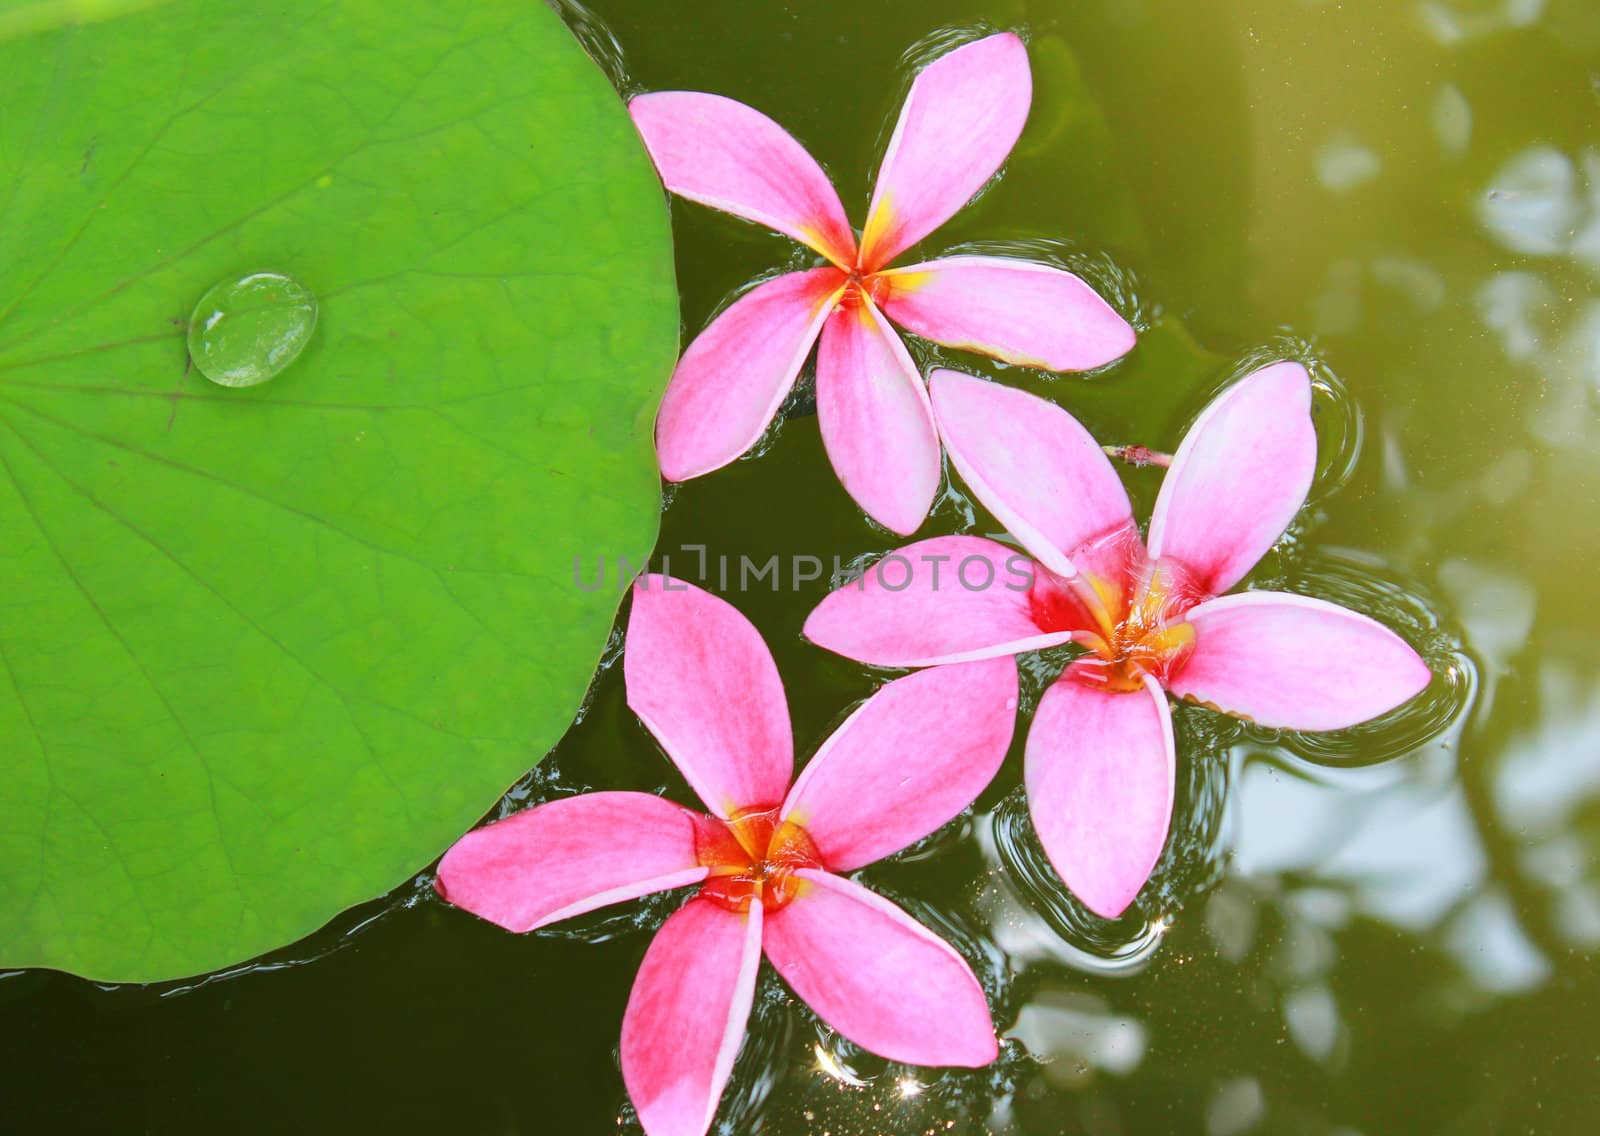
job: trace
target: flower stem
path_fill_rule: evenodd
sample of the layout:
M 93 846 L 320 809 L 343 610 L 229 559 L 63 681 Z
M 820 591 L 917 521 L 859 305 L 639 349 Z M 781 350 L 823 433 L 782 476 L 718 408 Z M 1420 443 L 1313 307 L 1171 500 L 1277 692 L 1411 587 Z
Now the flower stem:
M 1139 466 L 1155 465 L 1165 469 L 1171 466 L 1172 455 L 1153 450 L 1143 445 L 1129 445 L 1117 446 L 1107 445 L 1102 447 L 1105 453 L 1111 457 Z

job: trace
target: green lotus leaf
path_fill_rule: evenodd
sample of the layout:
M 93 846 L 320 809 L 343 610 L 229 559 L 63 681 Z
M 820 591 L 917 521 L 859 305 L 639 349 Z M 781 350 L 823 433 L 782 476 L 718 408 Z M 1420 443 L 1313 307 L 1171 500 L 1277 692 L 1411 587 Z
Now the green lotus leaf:
M 616 92 L 550 9 L 532 0 L 207 2 L 7 5 L 33 22 L 0 45 L 0 890 L 0 966 L 51 966 L 110 981 L 154 981 L 218 968 L 289 942 L 423 868 L 557 741 L 578 708 L 615 613 L 619 589 L 576 586 L 575 559 L 642 562 L 655 539 L 660 503 L 649 426 L 678 342 L 669 228 L 661 191 Z M 317 320 L 297 360 L 260 385 L 227 388 L 188 365 L 189 319 L 203 293 L 254 272 L 282 273 L 315 294 Z

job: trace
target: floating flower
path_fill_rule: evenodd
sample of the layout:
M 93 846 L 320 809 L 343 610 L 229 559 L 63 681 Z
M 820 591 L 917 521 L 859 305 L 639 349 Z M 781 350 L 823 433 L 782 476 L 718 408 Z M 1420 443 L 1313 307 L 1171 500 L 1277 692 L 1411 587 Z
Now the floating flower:
M 960 954 L 897 906 L 841 875 L 892 854 L 939 828 L 968 806 L 997 772 L 1012 737 L 1018 678 L 1013 660 L 1001 658 L 923 671 L 885 684 L 835 731 L 793 784 L 792 736 L 784 691 L 772 657 L 755 628 L 728 603 L 682 582 L 651 575 L 636 586 L 624 660 L 628 702 L 709 810 L 709 816 L 642 792 L 596 792 L 543 804 L 467 834 L 442 858 L 437 885 L 447 900 L 507 929 L 522 933 L 593 909 L 662 890 L 698 885 L 699 891 L 663 924 L 643 958 L 623 1020 L 620 1058 L 625 1082 L 648 1136 L 702 1136 L 709 1127 L 745 1031 L 761 954 L 822 1019 L 851 1041 L 891 1060 L 924 1065 L 980 1067 L 997 1057 L 997 1043 L 983 990 Z
M 836 192 L 821 168 L 795 139 L 762 113 L 728 98 L 698 92 L 660 92 L 633 98 L 629 110 L 669 191 L 771 228 L 813 248 L 830 264 L 761 282 L 718 316 L 684 352 L 662 402 L 656 427 L 661 469 L 668 480 L 685 481 L 722 467 L 752 447 L 770 424 L 820 334 L 816 379 L 819 426 L 830 461 L 847 491 L 871 517 L 902 535 L 916 530 L 931 506 L 941 478 L 940 443 L 922 376 L 889 321 L 931 340 L 1021 364 L 1061 371 L 1097 368 L 1130 350 L 1135 333 L 1084 281 L 1060 269 L 1017 258 L 963 255 L 890 269 L 890 262 L 958 212 L 997 171 L 1020 134 L 1032 99 L 1026 48 L 1014 34 L 999 34 L 958 47 L 927 66 L 914 80 L 885 155 L 859 245 Z
M 1146 881 L 1164 846 L 1175 792 L 1174 743 L 1166 692 L 1272 728 L 1338 730 L 1389 711 L 1424 689 L 1430 670 L 1414 650 L 1383 625 L 1339 606 L 1300 595 L 1254 590 L 1226 596 L 1280 537 L 1305 500 L 1317 463 L 1309 375 L 1296 363 L 1280 362 L 1251 373 L 1214 400 L 1182 441 L 1161 488 L 1144 545 L 1116 471 L 1089 433 L 1066 411 L 1032 395 L 942 369 L 932 376 L 932 399 L 945 445 L 968 487 L 1034 557 L 1031 563 L 1006 545 L 966 535 L 913 543 L 824 599 L 805 623 L 806 636 L 838 654 L 874 665 L 913 667 L 985 658 L 1071 643 L 1087 648 L 1043 694 L 1026 745 L 1026 787 L 1033 822 L 1054 868 L 1090 909 L 1109 918 L 1122 913 Z

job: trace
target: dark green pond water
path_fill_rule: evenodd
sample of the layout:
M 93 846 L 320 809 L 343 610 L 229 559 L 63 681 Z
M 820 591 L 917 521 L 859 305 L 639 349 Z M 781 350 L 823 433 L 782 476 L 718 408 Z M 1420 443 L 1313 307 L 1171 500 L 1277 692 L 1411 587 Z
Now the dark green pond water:
M 887 1066 L 831 1034 L 768 973 L 715 1131 L 772 1134 L 1057 1133 L 1590 1133 L 1600 1130 L 1600 613 L 1593 591 L 1600 538 L 1600 10 L 1593 0 L 814 0 L 594 0 L 593 15 L 619 45 L 631 89 L 705 88 L 758 105 L 801 137 L 835 177 L 857 222 L 908 72 L 902 54 L 942 29 L 984 23 L 1027 30 L 1037 90 L 1031 123 L 1000 182 L 925 244 L 1055 241 L 1149 330 L 1131 357 L 1092 381 L 1004 375 L 1069 407 L 1102 439 L 1171 449 L 1216 384 L 1264 348 L 1318 358 L 1324 467 L 1312 506 L 1261 574 L 1380 615 L 1425 648 L 1441 679 L 1420 705 L 1374 727 L 1319 739 L 1249 734 L 1198 709 L 1177 710 L 1181 777 L 1173 838 L 1150 888 L 1120 922 L 1095 921 L 1067 898 L 1034 844 L 1020 796 L 1021 742 L 973 815 L 864 877 L 955 942 L 979 970 L 1008 1043 L 993 1069 L 947 1073 Z M 638 1133 L 616 1068 L 619 1023 L 636 966 L 672 897 L 514 937 L 434 899 L 426 876 L 266 962 L 178 987 L 106 989 L 49 972 L 0 975 L 0 1131 Z M 720 558 L 861 557 L 899 543 L 864 520 L 831 475 L 802 398 L 760 456 L 671 493 L 660 548 L 677 575 L 716 577 Z M 599 676 L 584 718 L 506 807 L 581 787 L 686 790 L 624 705 L 620 666 Z M 798 631 L 825 581 L 731 595 L 773 645 L 804 751 L 881 678 L 802 642 Z M 684 318 L 691 333 L 740 285 L 796 256 L 790 243 L 700 208 L 674 207 Z M 919 535 L 1000 527 L 953 492 Z M 1149 469 L 1128 476 L 1146 507 L 1158 480 Z M 1031 662 L 1031 698 L 1056 663 Z

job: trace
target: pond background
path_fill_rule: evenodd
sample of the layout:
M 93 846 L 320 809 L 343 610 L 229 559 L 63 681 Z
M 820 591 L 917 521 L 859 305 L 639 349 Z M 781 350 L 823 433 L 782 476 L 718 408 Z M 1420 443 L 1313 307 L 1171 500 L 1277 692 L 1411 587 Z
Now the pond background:
M 1180 797 L 1171 846 L 1146 896 L 1115 925 L 1087 917 L 1042 870 L 1020 807 L 1020 743 L 974 816 L 864 877 L 958 943 L 988 985 L 1007 1052 L 991 1071 L 912 1075 L 849 1048 L 794 1002 L 769 972 L 718 1124 L 737 1133 L 1409 1133 L 1594 1132 L 1600 1115 L 1600 607 L 1593 594 L 1600 514 L 1600 9 L 1590 0 L 1164 0 L 844 2 L 593 0 L 592 17 L 620 44 L 629 89 L 705 88 L 755 104 L 797 134 L 832 173 L 856 223 L 909 72 L 902 54 L 941 30 L 986 24 L 1025 30 L 1037 85 L 1032 119 L 1002 180 L 922 246 L 930 254 L 967 241 L 1054 241 L 1150 329 L 1131 358 L 1090 381 L 1004 372 L 1004 380 L 1058 399 L 1104 440 L 1171 449 L 1215 386 L 1263 347 L 1321 359 L 1324 472 L 1312 507 L 1259 575 L 1373 611 L 1424 647 L 1443 677 L 1418 710 L 1324 743 L 1243 733 L 1201 710 L 1180 712 Z M 638 961 L 671 898 L 516 937 L 433 900 L 425 877 L 263 964 L 198 983 L 112 990 L 48 972 L 0 976 L 0 1128 L 14 1132 L 370 1130 L 581 1134 L 636 1131 L 615 1064 L 619 1022 Z M 831 476 L 802 396 L 761 456 L 672 492 L 658 551 L 694 579 L 698 544 L 709 558 L 859 557 L 900 543 L 866 522 Z M 801 642 L 799 628 L 827 581 L 730 595 L 773 645 L 805 754 L 883 678 Z M 588 787 L 686 789 L 624 706 L 620 666 L 599 676 L 584 718 L 510 803 Z M 694 206 L 673 206 L 684 317 L 690 335 L 741 285 L 797 256 L 789 242 Z M 920 537 L 964 527 L 971 504 L 949 493 Z M 1156 470 L 1128 476 L 1137 503 L 1153 499 Z M 1032 662 L 1033 693 L 1056 663 Z

